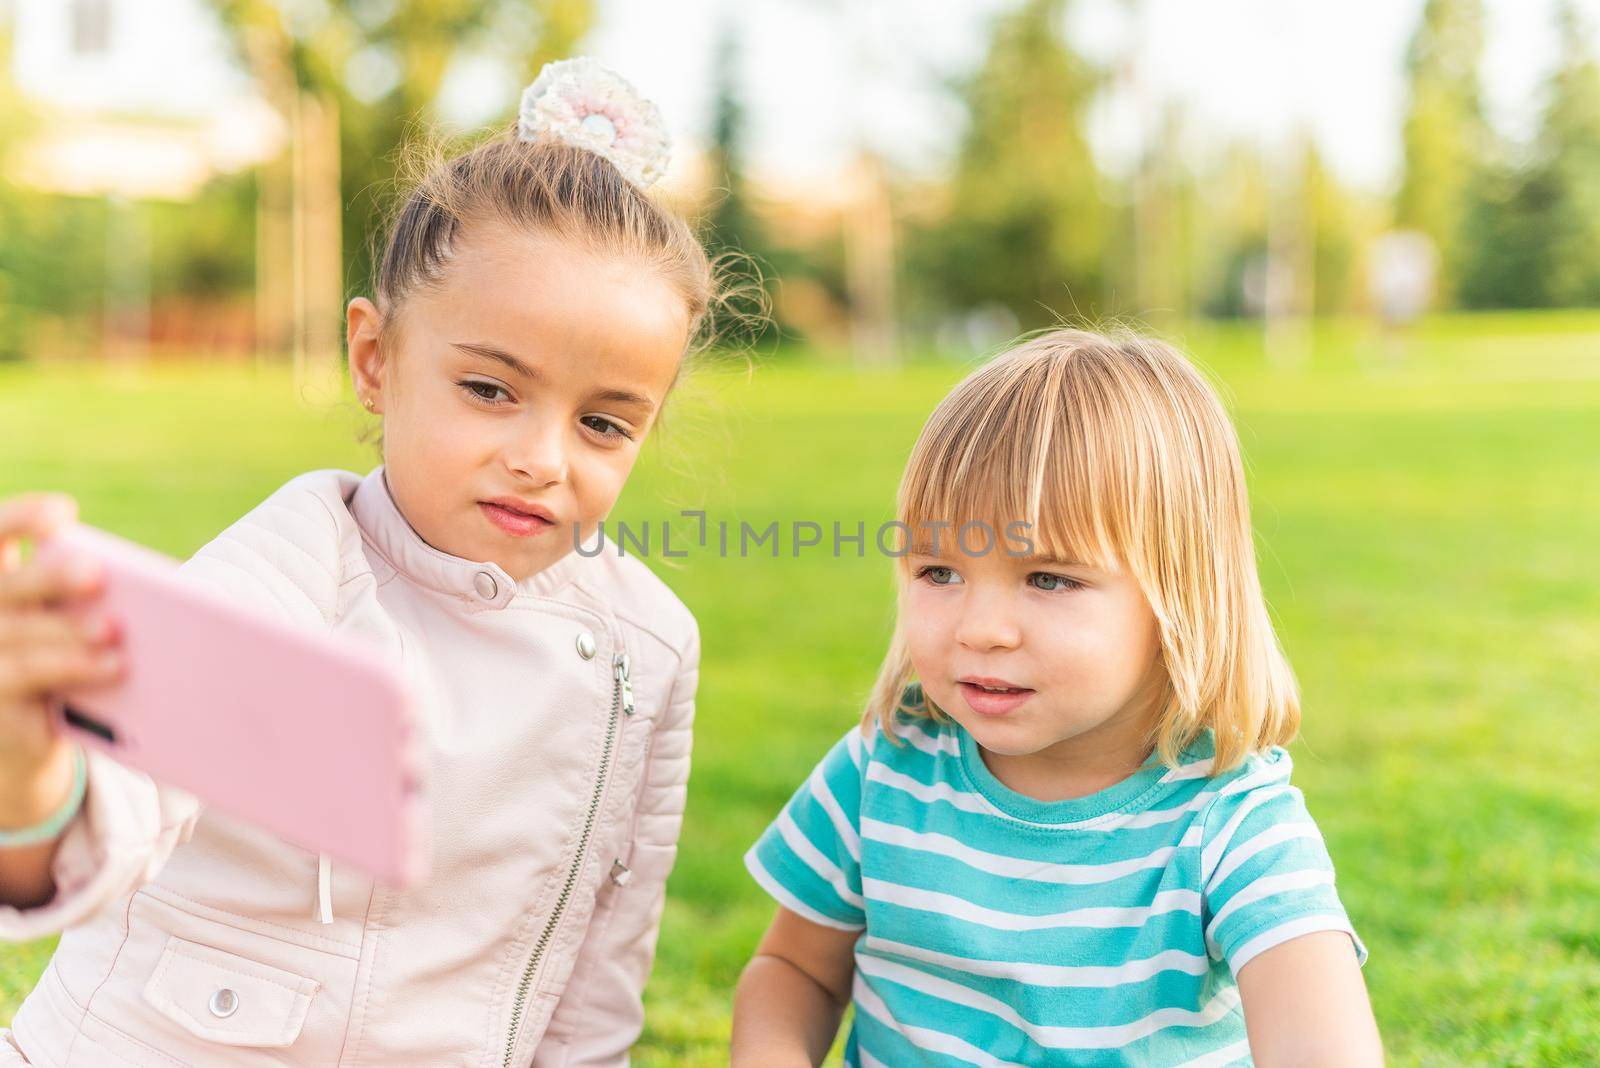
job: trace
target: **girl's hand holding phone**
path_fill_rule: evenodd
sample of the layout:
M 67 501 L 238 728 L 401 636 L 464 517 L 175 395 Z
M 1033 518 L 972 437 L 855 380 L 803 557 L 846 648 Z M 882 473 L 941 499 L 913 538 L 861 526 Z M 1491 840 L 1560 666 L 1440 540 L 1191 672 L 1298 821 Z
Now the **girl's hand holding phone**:
M 76 520 L 77 508 L 72 498 L 57 494 L 34 494 L 0 502 L 0 832 L 30 827 L 46 819 L 64 804 L 72 788 L 74 772 L 73 742 L 55 730 L 50 720 L 51 694 L 70 688 L 103 685 L 116 681 L 123 670 L 118 629 L 112 620 L 93 610 L 102 590 L 102 576 L 94 563 L 70 559 L 49 565 L 21 558 L 23 539 L 36 544 Z M 0 900 L 15 900 L 14 891 L 38 878 L 41 865 L 29 862 L 21 853 L 41 855 L 46 879 L 50 851 L 34 845 L 0 850 Z

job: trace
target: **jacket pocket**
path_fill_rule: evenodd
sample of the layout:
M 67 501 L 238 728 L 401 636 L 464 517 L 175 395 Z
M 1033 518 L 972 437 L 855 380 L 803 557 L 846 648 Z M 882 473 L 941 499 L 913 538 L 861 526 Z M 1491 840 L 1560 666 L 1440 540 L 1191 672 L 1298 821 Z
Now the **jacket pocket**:
M 144 1000 L 171 1021 L 202 1040 L 233 1046 L 276 1048 L 290 1046 L 300 1034 L 319 984 L 311 979 L 172 935 L 167 941 L 155 969 L 143 990 Z

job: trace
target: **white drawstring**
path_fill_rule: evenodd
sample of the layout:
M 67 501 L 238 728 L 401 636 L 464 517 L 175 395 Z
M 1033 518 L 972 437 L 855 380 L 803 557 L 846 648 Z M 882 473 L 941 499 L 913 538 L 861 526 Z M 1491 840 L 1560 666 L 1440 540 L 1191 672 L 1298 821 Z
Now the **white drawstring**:
M 320 923 L 328 924 L 333 922 L 331 894 L 331 864 L 327 854 L 318 853 L 318 871 L 317 918 Z

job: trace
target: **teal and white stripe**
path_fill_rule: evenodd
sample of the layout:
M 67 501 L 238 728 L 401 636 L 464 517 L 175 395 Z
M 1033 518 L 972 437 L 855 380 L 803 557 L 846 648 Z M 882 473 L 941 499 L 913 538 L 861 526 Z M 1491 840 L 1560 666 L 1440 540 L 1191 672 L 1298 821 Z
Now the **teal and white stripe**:
M 1088 797 L 1046 804 L 1012 792 L 990 774 L 970 736 L 954 723 L 902 723 L 897 744 L 852 730 L 829 752 L 745 859 L 751 874 L 780 904 L 814 923 L 862 933 L 855 950 L 855 1021 L 846 1056 L 850 1065 L 1181 1065 L 1209 1068 L 1251 1063 L 1234 975 L 1251 957 L 1314 930 L 1346 930 L 1361 960 L 1366 958 L 1335 892 L 1331 861 L 1299 791 L 1289 785 L 1290 757 L 1276 748 L 1219 777 L 1212 774 L 1210 738 L 1198 739 L 1174 769 L 1149 764 L 1121 783 Z

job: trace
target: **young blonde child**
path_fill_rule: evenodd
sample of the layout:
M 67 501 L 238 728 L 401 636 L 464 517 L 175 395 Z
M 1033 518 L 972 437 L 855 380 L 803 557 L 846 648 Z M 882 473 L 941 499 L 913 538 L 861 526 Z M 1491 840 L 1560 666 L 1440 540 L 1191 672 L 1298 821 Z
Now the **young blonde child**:
M 43 571 L 8 550 L 0 578 L 0 691 L 0 937 L 25 940 L 66 928 L 49 966 L 0 1039 L 0 1066 L 622 1065 L 642 1026 L 641 1004 L 684 804 L 699 645 L 693 616 L 637 559 L 573 552 L 614 505 L 715 298 L 714 272 L 687 226 L 643 191 L 664 164 L 665 136 L 654 108 L 593 60 L 549 66 L 525 95 L 517 130 L 438 164 L 408 196 L 388 237 L 374 296 L 348 305 L 348 355 L 357 397 L 383 420 L 383 464 L 366 475 L 318 470 L 292 480 L 185 563 L 186 573 L 305 627 L 355 635 L 393 651 L 416 684 L 430 753 L 432 876 L 414 889 L 392 890 L 92 755 L 85 761 L 43 726 L 48 692 L 117 675 L 115 628 L 75 634 L 57 605 L 92 599 L 95 576 Z M 36 498 L 11 504 L 2 534 L 44 534 L 70 516 L 70 502 Z
M 847 1065 L 1320 1065 L 1359 1068 L 1382 1058 L 1359 967 L 1366 956 L 1336 895 L 1329 856 L 1290 777 L 1287 744 L 1299 724 L 1296 688 L 1262 603 L 1236 435 L 1213 392 L 1181 354 L 1156 341 L 1058 329 L 1024 343 L 971 374 L 936 408 L 915 446 L 899 491 L 898 518 L 907 534 L 896 633 L 862 725 L 833 747 L 745 859 L 752 876 L 779 902 L 776 916 L 739 983 L 732 1041 L 735 1068 L 819 1064 L 847 1006 L 854 1006 Z

